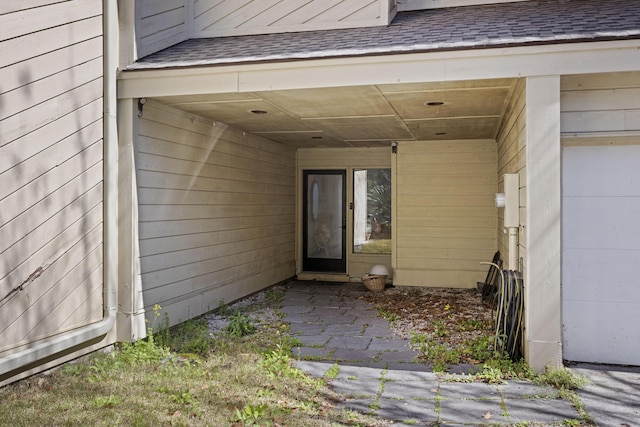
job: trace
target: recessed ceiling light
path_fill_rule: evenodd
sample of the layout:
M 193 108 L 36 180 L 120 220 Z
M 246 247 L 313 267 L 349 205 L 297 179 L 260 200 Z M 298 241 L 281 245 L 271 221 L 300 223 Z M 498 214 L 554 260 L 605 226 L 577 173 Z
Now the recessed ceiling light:
M 440 101 L 432 101 L 430 102 L 426 102 L 425 105 L 428 106 L 440 106 L 445 104 L 444 102 Z
M 254 114 L 267 114 L 267 111 L 263 110 L 251 110 L 250 112 Z

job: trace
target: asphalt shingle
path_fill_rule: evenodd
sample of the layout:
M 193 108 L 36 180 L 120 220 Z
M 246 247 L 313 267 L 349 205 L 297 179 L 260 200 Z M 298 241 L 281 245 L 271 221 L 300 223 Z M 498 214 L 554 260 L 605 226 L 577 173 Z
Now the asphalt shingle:
M 141 59 L 126 69 L 130 70 L 247 63 L 266 61 L 282 61 L 402 53 L 473 49 L 595 41 L 640 39 L 640 1 L 616 0 L 538 0 L 533 1 L 447 8 L 405 12 L 400 12 L 389 26 L 384 26 L 289 33 L 194 39 L 188 40 Z

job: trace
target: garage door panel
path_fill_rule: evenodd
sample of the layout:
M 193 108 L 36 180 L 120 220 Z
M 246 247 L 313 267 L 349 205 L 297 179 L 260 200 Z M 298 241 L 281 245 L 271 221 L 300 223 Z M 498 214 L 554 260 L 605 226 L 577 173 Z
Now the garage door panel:
M 638 365 L 638 354 L 640 354 L 640 341 L 638 337 L 638 313 L 640 313 L 640 303 L 623 303 L 592 301 L 564 301 L 564 307 L 576 314 L 563 321 L 564 337 L 564 359 L 585 362 Z M 593 334 L 597 330 L 597 337 Z
M 623 302 L 637 300 L 640 286 L 640 251 L 566 249 L 563 253 L 563 283 L 567 282 L 567 286 L 563 286 L 563 299 L 570 300 L 603 301 L 612 302 Z
M 563 150 L 562 265 L 562 285 L 563 357 L 568 360 L 601 363 L 640 365 L 640 244 L 640 145 L 621 145 L 617 146 L 581 146 L 567 147 Z
M 640 169 L 638 165 L 640 161 L 640 145 L 635 146 L 623 146 L 571 147 L 565 148 L 563 160 L 563 193 L 564 197 L 591 196 L 615 197 L 620 196 L 640 196 Z
M 563 211 L 565 220 L 563 224 L 563 247 L 568 248 L 593 248 L 640 249 L 640 236 L 632 231 L 640 224 L 640 197 L 563 197 Z

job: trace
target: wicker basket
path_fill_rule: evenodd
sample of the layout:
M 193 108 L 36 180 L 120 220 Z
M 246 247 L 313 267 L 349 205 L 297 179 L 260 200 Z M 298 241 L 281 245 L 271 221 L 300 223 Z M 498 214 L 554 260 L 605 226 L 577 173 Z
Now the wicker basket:
M 367 289 L 368 289 L 372 292 L 377 293 L 383 291 L 386 283 L 387 275 L 381 275 L 367 274 L 361 278 L 362 281 Z

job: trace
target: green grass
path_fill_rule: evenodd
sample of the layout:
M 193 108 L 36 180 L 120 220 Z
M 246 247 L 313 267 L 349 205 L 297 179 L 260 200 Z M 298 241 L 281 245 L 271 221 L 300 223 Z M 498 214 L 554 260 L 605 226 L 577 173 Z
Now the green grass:
M 285 425 L 289 426 L 382 425 L 383 421 L 352 411 L 337 409 L 336 404 L 342 398 L 327 387 L 325 381 L 340 374 L 338 364 L 329 368 L 324 379 L 311 378 L 292 366 L 291 349 L 300 342 L 289 335 L 289 329 L 280 321 L 252 328 L 246 314 L 223 307 L 227 316 L 235 320 L 235 326 L 213 336 L 209 331 L 206 319 L 200 318 L 151 334 L 147 339 L 122 345 L 110 353 L 97 353 L 49 373 L 32 377 L 0 389 L 0 424 L 19 427 L 47 425 L 58 426 L 218 426 Z M 568 369 L 549 369 L 543 374 L 535 375 L 524 362 L 514 363 L 507 358 L 490 354 L 475 375 L 451 376 L 451 381 L 481 381 L 496 383 L 515 377 L 557 387 L 559 396 L 570 401 L 578 411 L 581 420 L 567 420 L 564 424 L 569 426 L 592 421 L 574 390 L 586 385 L 586 379 Z M 416 334 L 412 341 L 430 355 L 434 365 L 443 369 L 465 355 L 480 359 L 485 356 L 490 343 L 483 337 L 466 343 L 456 351 L 436 341 L 437 334 Z M 464 324 L 465 329 L 481 329 L 483 324 L 471 321 Z M 377 306 L 379 314 L 394 317 L 390 311 Z M 281 293 L 273 292 L 270 297 L 272 303 L 281 298 Z M 158 306 L 155 319 L 160 318 Z
M 387 254 L 391 253 L 391 239 L 380 239 L 378 240 L 371 240 L 366 243 L 362 244 L 358 252 L 359 253 Z
M 0 389 L 0 419 L 2 425 L 21 426 L 51 425 L 60 426 L 220 426 L 279 425 L 312 426 L 347 425 L 378 425 L 376 418 L 336 408 L 336 402 L 342 398 L 330 390 L 322 379 L 309 378 L 301 371 L 293 367 L 290 350 L 295 343 L 281 323 L 259 327 L 246 336 L 235 332 L 246 332 L 246 319 L 235 312 L 231 316 L 237 316 L 237 327 L 212 336 L 208 330 L 206 321 L 197 319 L 132 344 L 126 344 L 107 354 L 100 352 L 44 375 L 35 376 Z

